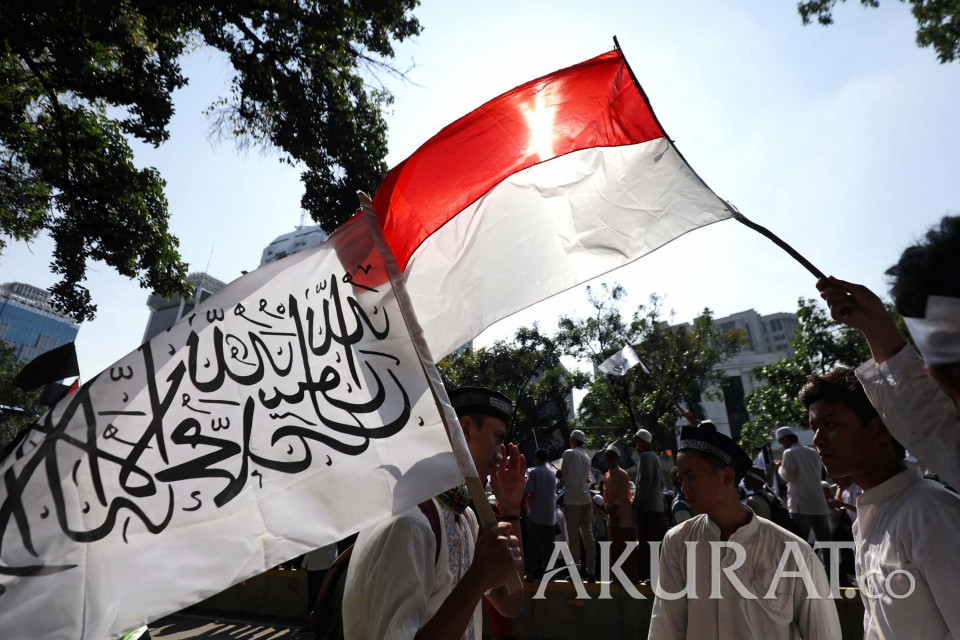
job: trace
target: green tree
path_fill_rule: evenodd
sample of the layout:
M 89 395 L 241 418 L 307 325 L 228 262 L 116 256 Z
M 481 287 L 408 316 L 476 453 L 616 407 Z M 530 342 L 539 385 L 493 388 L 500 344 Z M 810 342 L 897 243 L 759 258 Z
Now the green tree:
M 209 108 L 217 133 L 235 137 L 241 145 L 259 144 L 277 150 L 282 161 L 302 167 L 305 189 L 302 204 L 330 231 L 356 211 L 355 189 L 375 189 L 385 173 L 386 131 L 382 110 L 392 98 L 383 87 L 367 81 L 381 73 L 401 73 L 389 65 L 393 42 L 419 33 L 420 25 L 410 12 L 418 0 L 401 0 L 317 3 L 300 0 L 231 0 L 202 4 L 155 0 L 55 0 L 48 2 L 9 0 L 0 5 L 0 250 L 4 239 L 30 240 L 46 229 L 56 243 L 51 268 L 61 279 L 51 290 L 57 305 L 80 320 L 93 318 L 96 308 L 83 284 L 89 260 L 100 260 L 162 295 L 188 294 L 187 265 L 179 258 L 177 240 L 169 231 L 165 183 L 156 169 L 135 167 L 128 137 L 157 146 L 169 139 L 168 123 L 173 112 L 172 92 L 187 83 L 178 61 L 185 52 L 204 45 L 225 53 L 234 71 L 229 92 Z
M 18 387 L 15 380 L 16 376 L 22 368 L 17 359 L 15 348 L 0 340 L 0 451 L 7 447 L 23 429 L 31 424 L 44 411 L 39 403 L 40 391 L 25 392 Z
M 791 344 L 795 352 L 794 356 L 757 370 L 753 373 L 764 385 L 750 392 L 744 401 L 752 419 L 741 428 L 740 444 L 749 452 L 757 450 L 773 440 L 773 430 L 783 425 L 803 426 L 807 423 L 807 412 L 796 398 L 808 375 L 826 373 L 839 366 L 855 367 L 871 357 L 867 342 L 859 331 L 831 319 L 825 307 L 812 299 L 799 298 L 797 312 L 799 326 Z M 902 333 L 906 334 L 904 322 L 891 304 L 887 310 L 892 314 Z
M 960 57 L 960 0 L 909 0 L 913 14 L 918 24 L 916 39 L 918 45 L 922 47 L 933 47 L 941 64 L 951 62 Z M 833 23 L 832 11 L 837 2 L 845 2 L 845 0 L 805 0 L 798 3 L 798 9 L 804 24 L 810 24 L 815 18 L 821 25 L 829 25 Z M 860 0 L 861 4 L 867 7 L 875 8 L 879 6 L 879 0 Z
M 525 439 L 532 429 L 539 427 L 552 427 L 566 419 L 566 398 L 573 388 L 583 388 L 590 378 L 581 372 L 567 370 L 560 361 L 561 354 L 555 340 L 543 334 L 537 325 L 518 329 L 512 341 L 497 341 L 490 348 L 468 349 L 450 355 L 438 364 L 444 382 L 448 389 L 467 385 L 488 387 L 502 392 L 513 400 L 513 413 L 507 436 L 508 440 L 519 443 Z
M 628 322 L 619 309 L 627 291 L 619 284 L 611 288 L 604 284 L 599 292 L 587 287 L 587 297 L 595 312 L 586 318 L 562 317 L 557 340 L 566 353 L 589 365 L 595 367 L 626 345 L 631 345 L 652 376 L 636 365 L 624 377 L 597 373 L 580 405 L 578 417 L 585 429 L 602 428 L 606 440 L 629 435 L 642 426 L 654 432 L 655 444 L 661 448 L 674 448 L 675 422 L 681 414 L 676 404 L 685 405 L 695 415 L 703 417 L 700 398 L 721 395 L 722 374 L 713 367 L 737 354 L 746 337 L 740 330 L 724 331 L 713 324 L 711 312 L 707 308 L 688 325 L 671 326 L 662 318 L 662 298 L 654 294 L 647 305 L 639 305 Z

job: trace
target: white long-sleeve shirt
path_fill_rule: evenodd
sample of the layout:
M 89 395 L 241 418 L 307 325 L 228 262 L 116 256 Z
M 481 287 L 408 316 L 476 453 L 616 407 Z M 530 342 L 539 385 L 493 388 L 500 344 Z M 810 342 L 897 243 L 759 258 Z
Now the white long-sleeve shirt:
M 715 640 L 735 638 L 754 638 L 766 640 L 841 640 L 841 630 L 835 604 L 830 597 L 828 580 L 822 565 L 808 544 L 797 536 L 767 520 L 753 516 L 749 522 L 731 535 L 729 542 L 742 545 L 743 564 L 731 571 L 752 599 L 738 591 L 727 573 L 719 572 L 719 598 L 712 598 L 712 544 L 720 541 L 720 529 L 702 513 L 671 529 L 664 538 L 659 568 L 659 588 L 674 594 L 683 591 L 688 581 L 688 543 L 695 542 L 695 598 L 685 596 L 674 600 L 657 597 L 654 603 L 648 638 L 652 640 Z M 799 566 L 803 564 L 814 590 L 809 590 L 801 577 L 785 577 L 775 580 L 780 563 L 789 542 L 791 551 L 779 573 L 802 571 Z M 729 568 L 738 561 L 736 548 L 718 548 L 720 568 Z M 764 598 L 775 583 L 770 599 Z
M 436 539 L 427 517 L 416 507 L 360 532 L 351 557 L 344 589 L 343 608 L 344 637 L 348 640 L 412 640 L 423 625 L 430 620 L 453 590 L 472 562 L 478 526 L 474 513 L 468 508 L 459 519 L 433 499 L 440 517 L 440 552 L 435 563 Z M 482 613 L 478 602 L 462 639 L 480 640 L 482 628 Z
M 798 443 L 783 452 L 782 461 L 778 473 L 787 482 L 788 488 L 787 505 L 790 513 L 813 515 L 828 515 L 830 511 L 821 485 L 822 471 L 822 464 L 818 454 L 815 450 L 802 446 Z
M 590 457 L 582 447 L 565 450 L 562 457 L 561 472 L 564 489 L 564 505 L 587 505 L 592 503 L 592 497 L 589 490 L 590 480 Z
M 853 528 L 856 546 L 856 567 L 865 609 L 864 640 L 890 640 L 904 638 L 940 640 L 960 639 L 960 610 L 957 599 L 960 592 L 960 556 L 957 552 L 957 544 L 960 539 L 960 498 L 937 483 L 923 479 L 916 470 L 907 470 L 862 493 L 857 500 L 858 518 Z M 909 593 L 912 582 L 913 590 L 908 597 L 899 597 Z
M 660 462 L 656 453 L 652 451 L 645 451 L 640 454 L 636 479 L 633 508 L 635 512 L 663 512 L 664 508 L 663 491 L 663 482 Z
M 910 345 L 906 345 L 896 355 L 879 365 L 872 359 L 857 368 L 856 373 L 870 400 L 892 435 L 919 460 L 922 465 L 934 472 L 945 482 L 960 490 L 960 420 L 951 398 L 926 372 L 923 361 Z

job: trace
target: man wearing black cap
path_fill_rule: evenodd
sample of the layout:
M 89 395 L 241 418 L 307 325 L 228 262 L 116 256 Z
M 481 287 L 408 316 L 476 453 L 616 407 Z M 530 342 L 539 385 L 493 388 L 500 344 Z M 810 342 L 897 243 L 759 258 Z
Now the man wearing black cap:
M 355 545 L 344 589 L 343 610 L 345 640 L 403 639 L 480 640 L 482 628 L 480 602 L 484 595 L 503 616 L 514 617 L 522 611 L 523 591 L 507 594 L 504 584 L 523 567 L 519 536 L 520 503 L 523 498 L 525 462 L 515 445 L 509 445 L 509 464 L 504 442 L 513 403 L 504 394 L 480 387 L 463 387 L 450 393 L 450 401 L 458 416 L 472 459 L 482 481 L 488 477 L 499 504 L 503 521 L 478 536 L 478 524 L 465 487 L 456 487 L 421 505 L 360 532 Z
M 766 640 L 820 639 L 839 640 L 842 632 L 823 567 L 805 541 L 769 521 L 756 517 L 739 499 L 737 484 L 751 466 L 750 458 L 729 436 L 697 427 L 682 428 L 677 463 L 683 491 L 696 516 L 671 529 L 664 539 L 649 635 L 649 639 L 664 640 L 692 638 L 707 640 L 723 638 L 762 638 Z

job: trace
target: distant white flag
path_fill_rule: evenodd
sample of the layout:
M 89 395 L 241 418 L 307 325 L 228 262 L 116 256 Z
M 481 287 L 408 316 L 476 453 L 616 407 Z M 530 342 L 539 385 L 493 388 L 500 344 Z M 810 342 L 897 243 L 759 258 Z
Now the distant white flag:
M 754 460 L 753 463 L 754 467 L 762 469 L 766 472 L 766 466 L 763 455 L 763 452 L 761 451 Z
M 475 473 L 462 445 L 454 455 L 438 408 L 365 221 L 357 217 L 325 243 L 266 266 L 235 281 L 179 323 L 119 361 L 54 407 L 0 464 L 0 627 L 3 638 L 114 639 L 146 622 L 187 606 L 304 552 L 339 539 L 462 482 L 465 471 Z
M 649 374 L 645 366 L 643 366 L 635 352 L 630 345 L 626 345 L 622 349 L 611 356 L 598 366 L 599 370 L 607 374 L 620 376 L 625 375 L 627 371 L 635 365 L 640 364 L 644 371 Z

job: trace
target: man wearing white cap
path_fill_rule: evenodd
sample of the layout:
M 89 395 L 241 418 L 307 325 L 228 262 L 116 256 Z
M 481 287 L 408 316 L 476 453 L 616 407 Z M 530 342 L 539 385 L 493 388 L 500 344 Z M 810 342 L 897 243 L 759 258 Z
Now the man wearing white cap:
M 822 279 L 816 283 L 834 319 L 860 330 L 868 341 L 873 358 L 856 369 L 856 375 L 892 435 L 927 468 L 953 487 L 960 486 L 960 324 L 960 217 L 947 217 L 926 235 L 925 241 L 905 250 L 899 262 L 886 273 L 894 277 L 891 292 L 898 311 L 902 315 L 923 359 L 905 340 L 878 297 L 866 287 L 834 278 Z
M 775 436 L 784 450 L 780 467 L 778 473 L 788 485 L 787 506 L 791 516 L 799 528 L 801 537 L 808 538 L 812 528 L 817 541 L 831 541 L 829 522 L 830 510 L 821 485 L 823 467 L 816 451 L 799 444 L 799 439 L 790 427 L 785 426 L 777 429 Z
M 668 527 L 664 509 L 662 473 L 659 458 L 652 448 L 652 433 L 645 429 L 639 429 L 634 436 L 634 444 L 639 452 L 638 470 L 636 480 L 636 489 L 632 506 L 637 528 L 637 533 L 640 544 L 638 548 L 639 573 L 641 580 L 650 578 L 650 552 L 649 543 L 662 541 Z
M 573 430 L 569 439 L 570 448 L 563 453 L 561 467 L 557 474 L 557 479 L 563 481 L 564 491 L 564 505 L 568 545 L 575 564 L 580 565 L 580 540 L 578 530 L 582 540 L 586 555 L 586 581 L 594 581 L 596 574 L 596 562 L 595 541 L 593 533 L 593 511 L 591 494 L 589 490 L 590 480 L 590 458 L 584 449 L 585 434 L 580 430 Z

